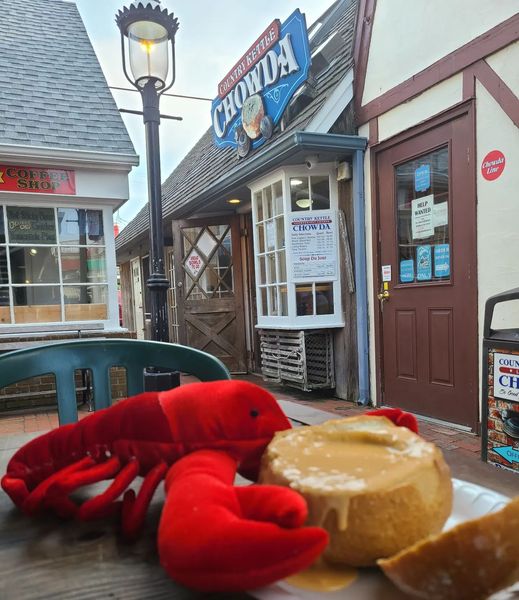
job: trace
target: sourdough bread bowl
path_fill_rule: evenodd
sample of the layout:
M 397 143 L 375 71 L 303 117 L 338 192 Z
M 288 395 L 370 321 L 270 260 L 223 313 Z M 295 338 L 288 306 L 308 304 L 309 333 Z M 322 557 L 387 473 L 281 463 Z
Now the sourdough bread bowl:
M 519 496 L 497 512 L 464 522 L 442 533 L 423 540 L 388 559 L 377 562 L 387 576 L 403 591 L 416 597 L 431 600 L 483 600 L 493 593 L 519 580 Z
M 452 486 L 449 469 L 439 449 L 404 427 L 398 427 L 384 417 L 360 416 L 329 421 L 321 425 L 298 428 L 277 433 L 264 453 L 259 482 L 288 486 L 301 493 L 307 501 L 309 512 L 307 523 L 324 527 L 330 533 L 330 542 L 324 554 L 326 561 L 352 566 L 374 566 L 378 559 L 391 556 L 424 538 L 441 530 L 452 509 Z

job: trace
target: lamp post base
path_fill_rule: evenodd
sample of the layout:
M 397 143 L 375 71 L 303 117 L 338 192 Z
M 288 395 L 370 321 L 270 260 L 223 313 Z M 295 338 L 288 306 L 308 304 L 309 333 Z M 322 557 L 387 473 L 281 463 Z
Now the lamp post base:
M 168 372 L 161 372 L 158 370 L 146 370 L 144 373 L 144 391 L 155 391 L 157 392 L 164 391 L 180 386 L 180 374 L 178 371 Z

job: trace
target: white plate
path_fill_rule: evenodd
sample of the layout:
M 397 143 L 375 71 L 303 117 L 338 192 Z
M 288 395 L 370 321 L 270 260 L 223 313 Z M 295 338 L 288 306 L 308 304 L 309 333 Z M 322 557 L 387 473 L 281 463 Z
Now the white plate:
M 258 590 L 248 592 L 259 600 L 402 600 L 410 597 L 394 587 L 390 581 L 384 577 L 380 571 L 374 570 L 363 570 L 356 581 L 348 587 L 340 591 L 325 593 L 319 593 L 300 589 L 283 582 Z M 509 498 L 478 485 L 459 480 L 453 478 L 454 499 L 452 513 L 444 528 L 448 529 L 462 522 L 499 510 L 508 502 Z

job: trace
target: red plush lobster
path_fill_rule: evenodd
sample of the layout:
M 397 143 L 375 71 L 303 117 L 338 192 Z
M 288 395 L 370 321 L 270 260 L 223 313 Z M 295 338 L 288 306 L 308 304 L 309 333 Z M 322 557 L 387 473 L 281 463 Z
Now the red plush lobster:
M 95 413 L 75 424 L 62 426 L 26 444 L 11 459 L 1 485 L 17 506 L 30 516 L 46 509 L 55 511 L 59 516 L 90 520 L 121 512 L 122 532 L 128 539 L 138 535 L 156 487 L 166 475 L 167 498 L 159 526 L 158 545 L 161 563 L 176 581 L 199 590 L 236 591 L 264 586 L 310 566 L 324 549 L 329 538 L 321 527 L 303 527 L 307 514 L 306 503 L 300 495 L 288 488 L 258 485 L 235 487 L 233 483 L 236 472 L 249 479 L 256 480 L 262 454 L 275 432 L 289 428 L 290 424 L 272 395 L 257 385 L 240 381 L 221 381 L 186 385 L 167 392 L 142 394 Z M 78 505 L 68 497 L 74 489 L 113 477 L 113 482 L 103 493 Z M 395 409 L 382 413 L 397 423 L 416 429 L 414 417 Z M 138 494 L 127 488 L 138 475 L 145 477 Z

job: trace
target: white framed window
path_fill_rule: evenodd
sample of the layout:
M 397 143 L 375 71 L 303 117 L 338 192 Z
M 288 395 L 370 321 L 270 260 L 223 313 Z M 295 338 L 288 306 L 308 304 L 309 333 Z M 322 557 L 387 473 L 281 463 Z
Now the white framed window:
M 302 166 L 281 169 L 251 184 L 257 295 L 258 327 L 303 329 L 344 326 L 342 311 L 340 278 L 338 224 L 337 212 L 338 204 L 338 190 L 334 165 L 320 164 L 309 170 Z
M 111 209 L 91 208 L 63 205 L 58 206 L 25 204 L 21 205 L 1 204 L 0 209 L 0 325 L 16 325 L 63 322 L 108 321 L 113 317 L 109 299 L 115 284 L 115 265 L 113 259 L 113 232 L 107 228 L 111 220 Z

